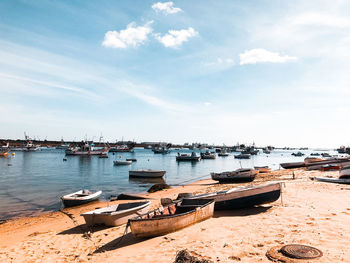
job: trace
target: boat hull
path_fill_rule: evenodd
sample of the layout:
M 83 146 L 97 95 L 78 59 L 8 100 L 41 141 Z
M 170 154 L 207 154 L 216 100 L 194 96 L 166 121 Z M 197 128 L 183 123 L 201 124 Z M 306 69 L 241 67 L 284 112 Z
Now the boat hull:
M 281 163 L 280 166 L 285 169 L 291 169 L 305 167 L 305 163 L 303 162 L 294 162 L 290 163 Z
M 98 210 L 88 212 L 81 215 L 85 218 L 86 225 L 91 226 L 100 224 L 108 226 L 118 226 L 127 223 L 129 219 L 136 217 L 138 215 L 148 212 L 149 208 L 150 202 L 138 202 L 136 203 L 131 203 L 121 204 L 105 208 L 97 209 Z M 123 205 L 126 209 L 122 210 L 117 213 L 109 213 L 105 212 L 115 210 L 118 206 L 123 209 Z M 130 209 L 129 207 L 133 205 L 137 205 Z
M 153 218 L 139 219 L 136 218 L 128 220 L 130 225 L 132 233 L 135 237 L 145 238 L 159 236 L 174 232 L 199 222 L 207 219 L 213 216 L 214 208 L 214 200 L 207 200 L 207 204 L 203 206 L 195 208 L 189 212 L 166 216 L 162 216 Z
M 212 173 L 211 176 L 212 179 L 220 182 L 221 183 L 235 183 L 246 182 L 250 182 L 254 181 L 255 178 L 258 173 L 258 171 L 254 170 L 248 170 L 250 171 L 236 172 L 238 171 L 219 173 Z
M 62 203 L 63 203 L 65 207 L 69 207 L 81 205 L 94 201 L 100 199 L 98 198 L 102 195 L 102 191 L 95 192 L 88 195 L 82 196 L 83 191 L 82 190 L 68 195 L 61 197 Z M 75 195 L 80 195 L 78 196 Z
M 220 193 L 211 196 L 205 194 L 203 195 L 190 197 L 190 198 L 199 199 L 203 198 L 206 199 L 211 199 L 215 201 L 215 210 L 226 210 L 246 208 L 252 207 L 256 205 L 259 205 L 273 202 L 278 200 L 280 196 L 281 192 L 281 183 L 276 183 L 267 185 L 254 187 L 239 188 L 235 191 L 220 194 Z
M 84 200 L 62 200 L 63 203 L 65 207 L 70 207 L 77 206 L 89 203 L 93 201 L 94 201 L 98 200 L 100 196 L 95 197 L 90 199 Z
M 316 180 L 320 182 L 334 183 L 341 184 L 350 184 L 350 179 L 343 179 L 331 178 L 327 178 L 315 177 L 315 181 Z
M 163 177 L 166 172 L 167 171 L 139 171 L 135 170 L 137 171 L 129 171 L 129 177 L 149 178 L 158 178 Z

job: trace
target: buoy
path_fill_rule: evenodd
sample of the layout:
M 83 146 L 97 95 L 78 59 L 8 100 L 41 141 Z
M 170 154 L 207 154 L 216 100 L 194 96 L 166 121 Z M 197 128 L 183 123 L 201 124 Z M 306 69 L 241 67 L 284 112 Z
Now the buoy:
M 13 151 L 12 156 L 15 156 L 15 153 Z

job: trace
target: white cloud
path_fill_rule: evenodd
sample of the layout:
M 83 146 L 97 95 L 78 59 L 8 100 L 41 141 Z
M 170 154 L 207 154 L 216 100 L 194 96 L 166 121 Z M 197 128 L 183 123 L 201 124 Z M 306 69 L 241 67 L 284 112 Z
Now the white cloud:
M 234 60 L 231 58 L 224 58 L 218 57 L 216 60 L 204 63 L 202 64 L 205 66 L 209 67 L 213 67 L 228 68 L 234 65 Z
M 158 34 L 155 35 L 156 39 L 160 42 L 166 47 L 168 47 L 175 48 L 179 46 L 184 42 L 186 42 L 191 38 L 197 35 L 199 33 L 196 31 L 191 27 L 187 28 L 189 29 L 175 30 L 169 30 L 168 33 L 163 36 L 161 36 Z
M 135 47 L 139 46 L 139 45 L 144 43 L 148 39 L 148 35 L 152 32 L 151 24 L 154 22 L 151 21 L 142 26 L 137 26 L 134 22 L 127 25 L 126 29 L 118 31 L 108 31 L 105 35 L 102 45 L 106 47 L 119 48 L 126 48 L 130 46 Z
M 320 13 L 305 13 L 300 15 L 292 17 L 290 19 L 291 24 L 296 25 L 306 25 L 325 26 L 343 28 L 350 27 L 350 20 L 346 18 L 338 16 L 336 16 Z
M 289 61 L 294 61 L 298 59 L 295 57 L 284 55 L 280 55 L 280 54 L 276 52 L 272 52 L 264 49 L 252 49 L 244 52 L 239 55 L 240 57 L 240 65 L 249 64 L 253 64 L 265 62 L 278 63 L 283 63 Z
M 153 9 L 158 12 L 163 12 L 165 14 L 174 14 L 182 11 L 182 9 L 173 6 L 174 4 L 174 3 L 170 1 L 171 2 L 158 2 L 152 5 L 152 9 Z

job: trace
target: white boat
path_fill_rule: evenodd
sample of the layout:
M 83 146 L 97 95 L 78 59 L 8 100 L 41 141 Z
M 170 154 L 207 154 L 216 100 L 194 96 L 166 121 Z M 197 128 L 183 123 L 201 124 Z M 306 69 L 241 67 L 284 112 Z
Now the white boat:
M 81 214 L 84 218 L 87 225 L 90 226 L 94 225 L 101 224 L 108 226 L 118 226 L 127 223 L 128 220 L 137 216 L 148 212 L 150 203 L 149 201 L 142 201 L 144 202 L 139 202 L 125 203 L 119 204 L 98 209 Z
M 129 171 L 129 176 L 131 177 L 135 177 L 152 178 L 158 178 L 163 177 L 166 172 L 165 170 L 160 170 L 142 169 L 136 169 L 138 170 L 133 170 Z
M 66 155 L 77 156 L 90 156 L 94 155 L 95 156 L 99 156 L 102 154 L 107 154 L 109 150 L 107 147 L 105 147 L 101 149 L 94 149 L 94 145 L 92 142 L 90 143 L 86 141 L 82 141 L 78 146 L 70 147 L 64 151 Z
M 212 179 L 221 182 L 250 182 L 254 180 L 256 175 L 258 174 L 258 171 L 253 169 L 247 168 L 243 168 L 232 171 L 231 171 L 219 173 L 211 173 L 211 175 Z
M 132 161 L 130 160 L 117 160 L 113 161 L 114 163 L 114 165 L 131 165 L 132 163 Z
M 80 190 L 74 193 L 69 194 L 61 197 L 62 201 L 66 208 L 67 207 L 68 207 L 80 205 L 96 200 L 101 196 L 102 192 L 102 191 L 93 192 L 83 189 L 85 190 Z
M 182 154 L 178 153 L 178 155 L 176 157 L 176 161 L 200 161 L 201 157 L 199 156 L 194 152 L 192 152 L 190 156 L 190 154 Z

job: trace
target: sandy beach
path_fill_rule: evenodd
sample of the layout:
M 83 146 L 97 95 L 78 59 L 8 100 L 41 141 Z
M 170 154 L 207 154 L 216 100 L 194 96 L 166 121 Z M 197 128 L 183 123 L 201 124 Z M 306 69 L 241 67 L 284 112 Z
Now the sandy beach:
M 95 202 L 88 205 L 43 214 L 39 216 L 15 219 L 10 220 L 0 225 L 0 262 L 173 262 L 178 250 L 186 249 L 194 255 L 217 262 L 271 262 L 265 255 L 270 248 L 287 244 L 303 244 L 319 248 L 324 256 L 311 262 L 349 262 L 348 256 L 350 249 L 348 243 L 350 232 L 350 186 L 311 181 L 308 177 L 319 176 L 337 176 L 338 172 L 307 171 L 301 169 L 281 170 L 264 175 L 259 175 L 252 184 L 256 185 L 272 181 L 282 182 L 282 196 L 277 202 L 249 209 L 215 212 L 214 217 L 176 232 L 151 239 L 138 239 L 133 237 L 130 231 L 122 238 L 126 225 L 115 227 L 86 227 L 81 213 L 114 204 L 118 202 Z M 201 193 L 231 188 L 236 185 L 217 184 L 211 180 L 202 180 L 190 185 L 165 190 L 148 195 L 152 202 L 152 207 L 160 206 L 160 197 L 175 198 L 178 193 L 185 192 Z M 295 176 L 293 181 L 293 171 Z

